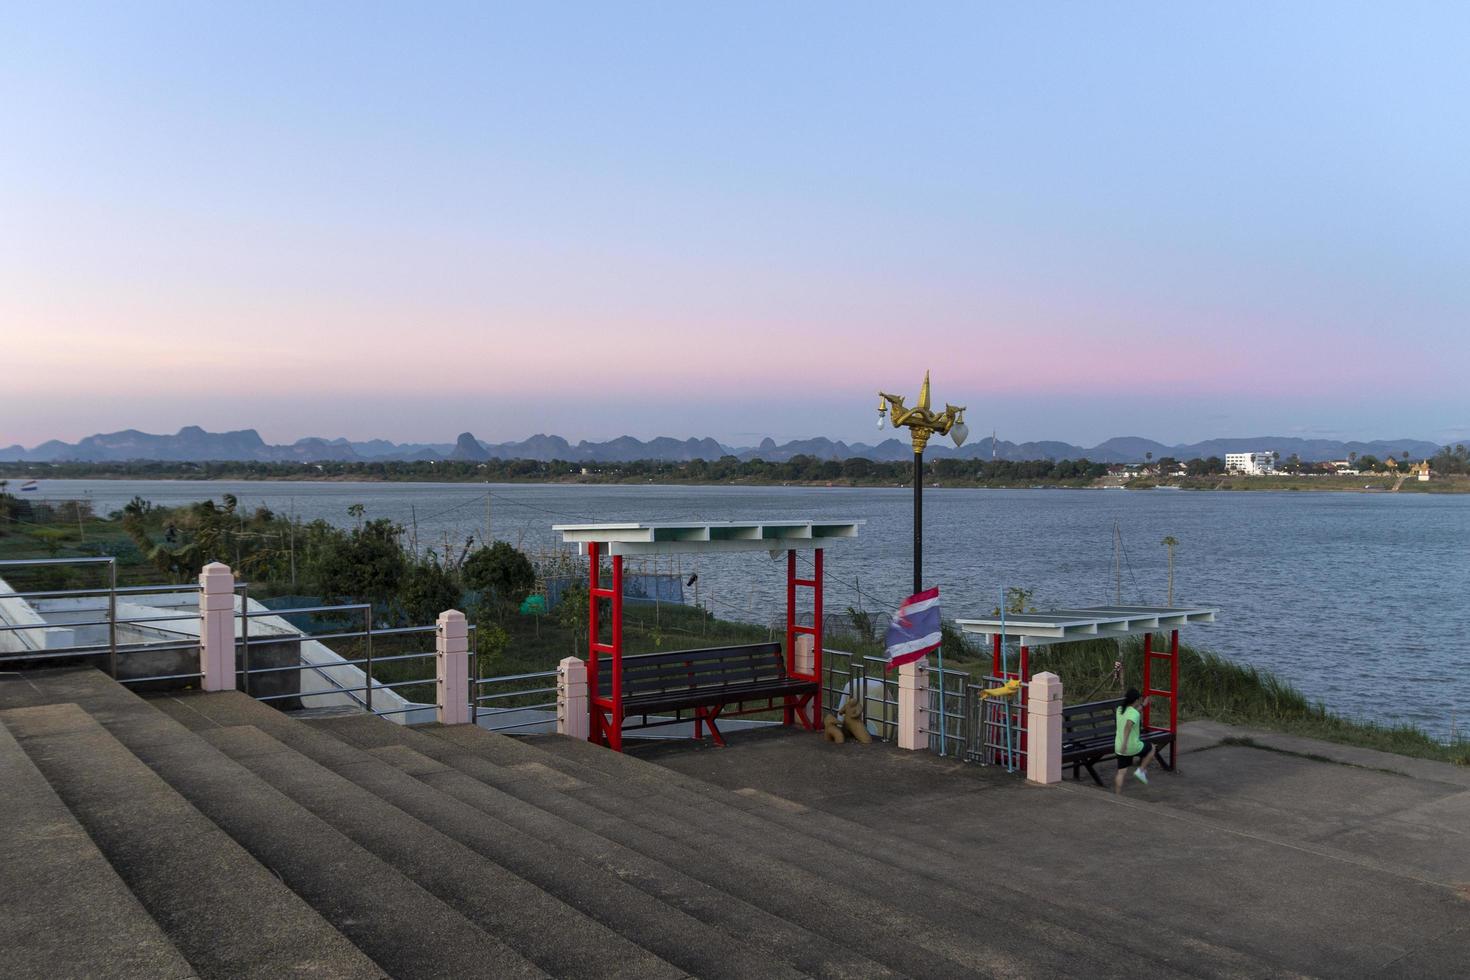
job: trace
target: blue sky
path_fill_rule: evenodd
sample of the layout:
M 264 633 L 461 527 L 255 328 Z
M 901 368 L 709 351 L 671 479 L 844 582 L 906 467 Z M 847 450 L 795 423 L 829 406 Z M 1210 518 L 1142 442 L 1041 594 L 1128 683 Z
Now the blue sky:
M 0 28 L 0 119 L 10 140 L 0 164 L 0 322 L 11 363 L 0 399 L 0 445 L 121 428 L 256 427 L 276 441 L 312 434 L 443 440 L 466 428 L 489 440 L 553 430 L 578 439 L 630 434 L 871 438 L 875 389 L 912 390 L 931 367 L 938 398 L 969 405 L 972 430 L 1084 442 L 1130 433 L 1171 441 L 1251 434 L 1470 438 L 1470 401 L 1462 395 L 1470 296 L 1470 9 L 1448 4 L 1137 5 L 615 4 L 177 4 L 22 4 Z

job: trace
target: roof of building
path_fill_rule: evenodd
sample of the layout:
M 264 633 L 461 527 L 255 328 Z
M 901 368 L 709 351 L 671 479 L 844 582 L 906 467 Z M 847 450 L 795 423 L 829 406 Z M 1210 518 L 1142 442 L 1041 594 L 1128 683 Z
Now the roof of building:
M 1074 609 L 1056 609 L 1041 613 L 1030 612 L 955 621 L 964 632 L 982 635 L 988 639 L 1003 634 L 1008 639 L 1017 639 L 1030 646 L 1128 635 L 1177 629 L 1190 624 L 1215 622 L 1219 609 L 1214 607 L 1099 606 Z
M 759 522 L 644 522 L 554 525 L 553 530 L 561 533 L 564 542 L 582 545 L 596 543 L 608 546 L 610 553 L 616 555 L 658 554 L 680 552 L 805 550 L 825 547 L 831 541 L 855 537 L 864 521 L 771 520 Z

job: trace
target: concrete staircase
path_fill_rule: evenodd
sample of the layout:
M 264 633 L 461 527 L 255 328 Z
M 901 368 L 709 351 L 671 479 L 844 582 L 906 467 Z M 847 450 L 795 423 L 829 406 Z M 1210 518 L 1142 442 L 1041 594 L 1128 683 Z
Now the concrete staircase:
M 57 671 L 0 678 L 0 813 L 6 888 L 0 889 L 0 948 L 7 949 L 6 976 L 617 977 L 953 977 L 979 975 L 1235 975 L 1264 972 L 1237 953 L 1152 931 L 1145 942 L 1128 921 L 1103 909 L 1073 910 L 912 839 L 717 787 L 647 762 L 555 736 L 523 741 L 469 727 L 408 729 L 367 715 L 296 719 L 236 692 L 139 698 L 97 671 Z M 1187 971 L 1158 949 L 1192 949 Z

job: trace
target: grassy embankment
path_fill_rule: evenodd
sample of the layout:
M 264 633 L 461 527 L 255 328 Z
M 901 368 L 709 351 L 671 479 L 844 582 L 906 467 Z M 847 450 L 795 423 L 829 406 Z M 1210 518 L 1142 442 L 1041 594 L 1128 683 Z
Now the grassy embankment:
M 1224 723 L 1269 730 L 1426 759 L 1470 766 L 1470 740 L 1461 735 L 1451 744 L 1440 742 L 1412 725 L 1386 725 L 1343 717 L 1308 699 L 1302 692 L 1273 674 L 1180 643 L 1180 721 L 1208 719 Z M 1062 678 L 1066 700 L 1071 703 L 1119 696 L 1122 692 L 1112 678 L 1114 660 L 1123 659 L 1126 686 L 1142 687 L 1142 643 L 1138 637 L 1124 641 L 1100 640 L 1037 648 L 1029 655 L 1032 673 L 1049 669 Z M 989 657 L 955 665 L 978 677 L 990 672 Z

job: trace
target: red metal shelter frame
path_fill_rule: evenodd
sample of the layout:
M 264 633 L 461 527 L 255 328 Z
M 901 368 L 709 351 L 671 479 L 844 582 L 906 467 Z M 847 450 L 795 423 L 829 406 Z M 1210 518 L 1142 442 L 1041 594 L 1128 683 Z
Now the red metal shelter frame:
M 1143 698 L 1142 721 L 1144 731 L 1165 731 L 1177 736 L 1178 719 L 1179 629 L 1169 630 L 1170 641 L 1166 651 L 1155 651 L 1153 647 L 1153 632 L 1143 632 Z M 1006 680 L 1019 679 L 1024 686 L 1031 678 L 1029 667 L 1029 650 L 1025 643 L 1020 644 L 1018 671 L 1003 671 L 1001 636 L 995 635 L 993 639 L 993 676 Z M 1166 726 L 1151 726 L 1153 698 L 1163 698 L 1168 704 L 1168 720 Z M 1156 660 L 1167 661 L 1168 688 L 1155 688 L 1153 684 L 1154 672 L 1153 665 Z M 1020 715 L 1022 725 L 1021 744 L 1022 754 L 1026 749 L 1026 703 L 1024 697 L 1021 702 Z M 1168 767 L 1173 768 L 1175 757 L 1175 739 L 1170 739 Z
M 816 682 L 816 691 L 805 695 L 784 696 L 779 704 L 767 697 L 764 702 L 736 702 L 736 710 L 727 710 L 727 706 L 694 709 L 695 738 L 700 738 L 706 725 L 714 742 L 720 745 L 726 744 L 715 723 L 721 715 L 742 715 L 782 709 L 784 725 L 799 722 L 807 730 L 816 730 L 821 724 L 820 700 L 823 664 L 823 606 L 824 572 L 823 548 L 814 548 L 813 577 L 804 579 L 798 575 L 796 549 L 787 549 L 786 576 L 787 623 L 784 653 L 788 677 Z M 604 544 L 591 540 L 586 544 L 589 563 L 589 656 L 587 673 L 590 741 L 621 752 L 624 720 L 622 689 L 623 629 L 623 555 L 611 553 L 611 585 L 601 585 Z M 812 590 L 813 625 L 807 626 L 797 623 L 798 589 Z M 810 671 L 800 669 L 796 661 L 797 638 L 803 634 L 813 637 Z M 610 642 L 601 642 L 601 598 L 610 601 Z M 601 676 L 604 656 L 610 662 L 609 694 L 602 694 Z

